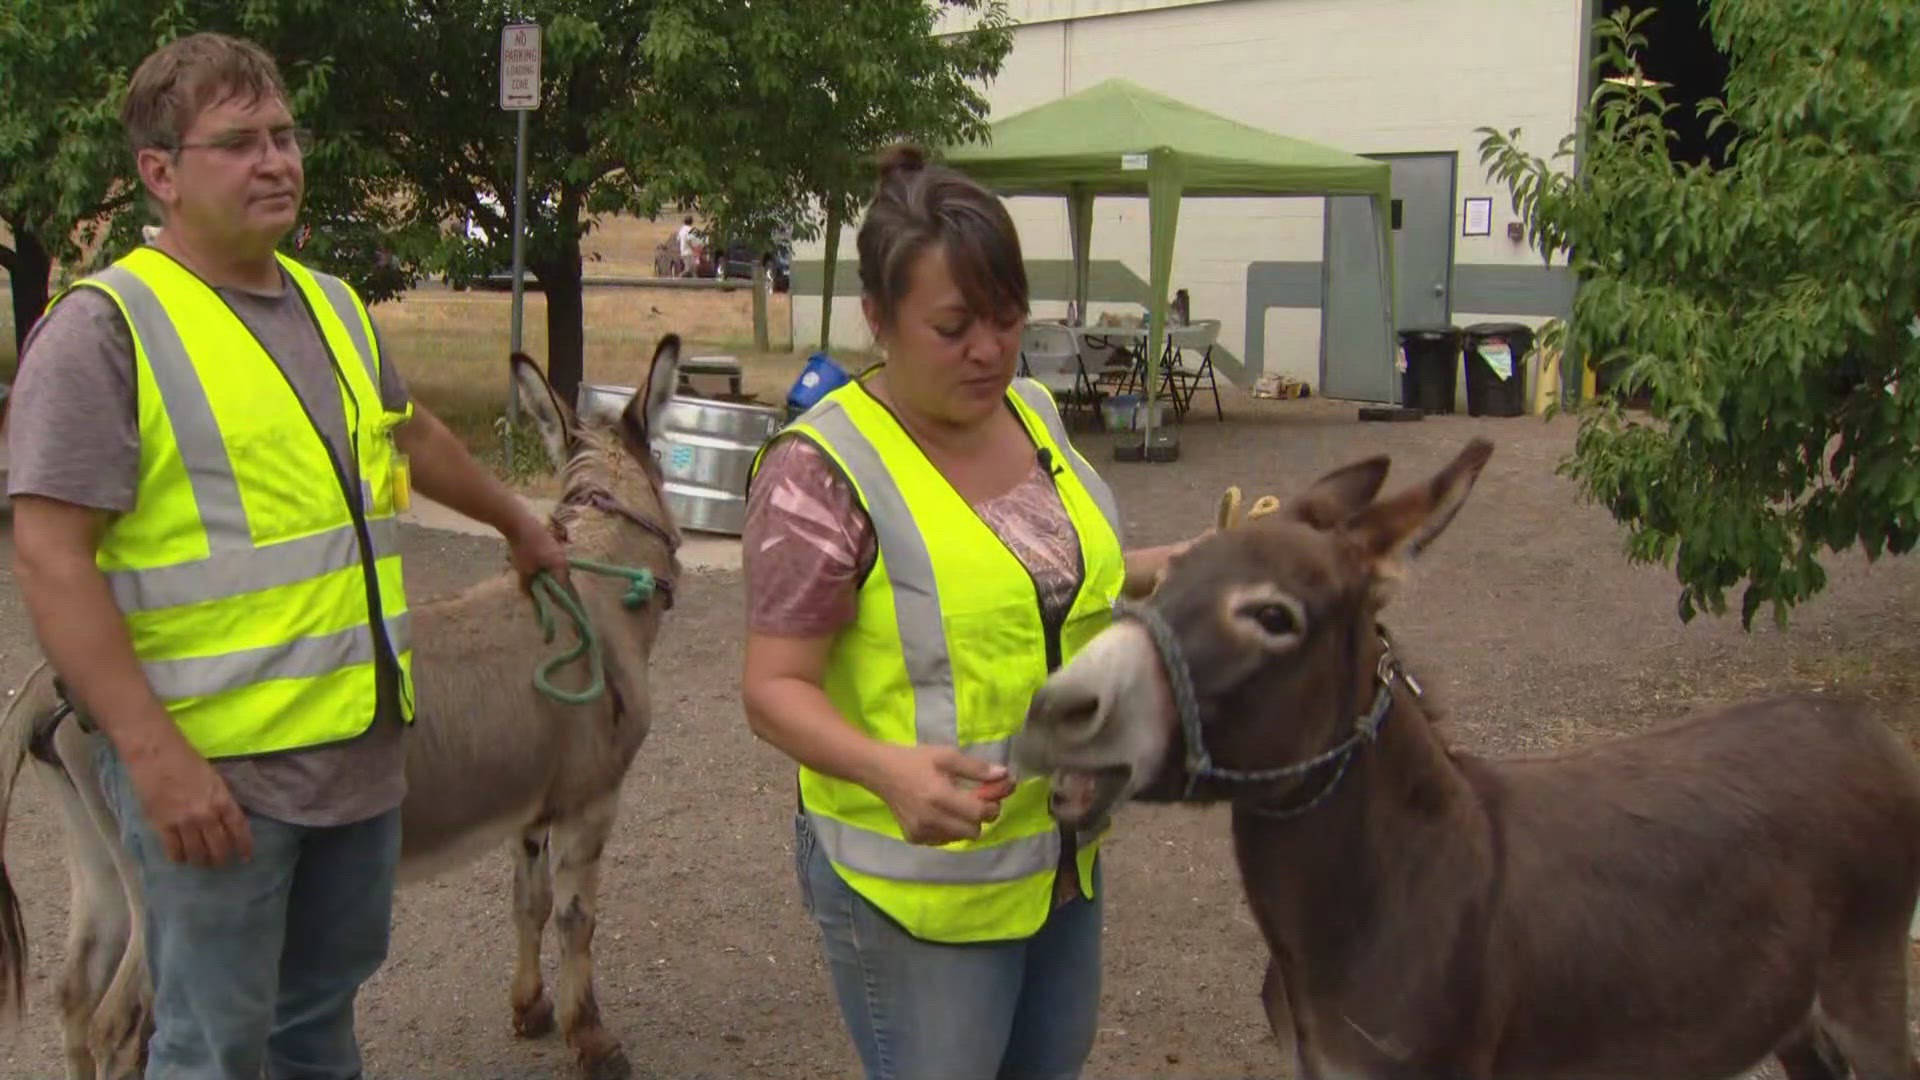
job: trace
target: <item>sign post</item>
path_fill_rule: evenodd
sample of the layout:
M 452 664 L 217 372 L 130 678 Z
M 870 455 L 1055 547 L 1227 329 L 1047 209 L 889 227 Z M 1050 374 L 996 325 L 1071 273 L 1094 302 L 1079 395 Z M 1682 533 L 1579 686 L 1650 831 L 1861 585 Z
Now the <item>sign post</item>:
M 512 287 L 510 349 L 516 353 L 522 349 L 524 282 L 524 231 L 526 188 L 526 150 L 529 112 L 538 108 L 541 88 L 541 29 L 534 23 L 514 23 L 503 27 L 500 48 L 499 90 L 501 109 L 518 113 L 512 225 Z M 519 409 L 517 384 L 509 375 L 509 424 L 518 423 Z

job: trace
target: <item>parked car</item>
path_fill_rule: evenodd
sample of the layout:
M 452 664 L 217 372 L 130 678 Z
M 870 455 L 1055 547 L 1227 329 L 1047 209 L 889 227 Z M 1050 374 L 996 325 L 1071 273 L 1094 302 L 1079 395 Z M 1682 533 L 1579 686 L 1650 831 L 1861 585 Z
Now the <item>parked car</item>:
M 727 244 L 718 255 L 705 255 L 697 272 L 701 276 L 729 279 L 751 280 L 754 273 L 756 258 L 752 246 L 742 241 L 734 241 Z M 757 261 L 767 266 L 774 292 L 786 292 L 790 289 L 791 245 L 777 240 L 772 250 L 760 252 Z

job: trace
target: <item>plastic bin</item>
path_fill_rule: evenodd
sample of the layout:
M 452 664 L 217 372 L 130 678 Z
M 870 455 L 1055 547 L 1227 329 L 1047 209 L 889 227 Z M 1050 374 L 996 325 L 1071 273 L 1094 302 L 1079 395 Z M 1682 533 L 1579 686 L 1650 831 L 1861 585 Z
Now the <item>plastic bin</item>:
M 801 414 L 833 390 L 850 381 L 851 376 L 825 352 L 816 352 L 809 357 L 800 374 L 790 389 L 785 402 L 789 420 Z
M 1402 328 L 1397 335 L 1407 365 L 1401 375 L 1400 403 L 1403 407 L 1416 408 L 1427 414 L 1449 414 L 1454 412 L 1457 364 L 1462 338 L 1460 328 L 1449 326 Z
M 1105 431 L 1116 434 L 1140 430 L 1145 427 L 1149 412 L 1144 398 L 1135 394 L 1122 394 L 1105 397 L 1099 405 Z M 1163 427 L 1172 420 L 1169 398 L 1156 396 L 1151 414 L 1154 427 Z
M 1524 360 L 1533 347 L 1534 333 L 1529 327 L 1516 323 L 1481 323 L 1465 327 L 1463 350 L 1468 415 L 1504 417 L 1525 415 L 1527 402 Z

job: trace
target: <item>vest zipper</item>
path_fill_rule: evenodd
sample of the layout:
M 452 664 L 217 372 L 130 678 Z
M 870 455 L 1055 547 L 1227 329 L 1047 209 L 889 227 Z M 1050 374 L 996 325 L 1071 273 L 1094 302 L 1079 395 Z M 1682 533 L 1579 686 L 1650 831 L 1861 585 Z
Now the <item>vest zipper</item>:
M 322 447 L 347 506 L 358 539 L 363 580 L 369 612 L 369 623 L 374 637 L 376 670 L 393 679 L 395 706 L 399 707 L 398 661 L 386 627 L 371 538 L 357 484 L 351 484 L 309 407 L 282 367 L 219 290 L 213 290 L 273 364 Z M 360 404 L 342 370 L 312 304 L 301 285 L 283 270 L 284 284 L 298 296 L 328 358 L 340 389 L 344 406 L 351 406 L 352 421 L 347 426 L 347 436 L 356 478 L 359 470 L 358 441 L 360 430 Z M 376 716 L 379 705 L 381 676 L 376 676 Z
M 1038 578 L 997 532 L 988 525 L 988 530 L 1009 553 L 1028 576 L 1033 588 L 1043 633 L 1046 671 L 1051 676 L 1063 663 L 1062 635 L 1065 622 L 1085 587 L 1087 573 L 1084 546 L 1080 544 L 1076 526 L 1076 585 L 1058 620 L 1049 617 Z M 1058 876 L 1064 874 L 1072 876 L 1075 894 L 1082 895 L 1077 868 L 1078 843 L 1076 834 L 1064 824 L 1056 824 L 1060 841 L 1060 858 L 1055 868 L 1057 889 Z M 1043 445 L 1021 410 L 1009 401 L 1008 407 L 1034 447 L 1037 461 Z M 1051 462 L 1052 449 L 1047 446 L 1048 460 L 1039 464 L 1073 526 L 1071 511 L 1066 508 Z M 906 433 L 906 426 L 886 403 L 866 388 L 865 383 L 856 379 L 855 383 Z M 796 801 L 804 807 L 804 801 L 796 789 Z
M 1084 553 L 1076 543 L 1077 583 L 1058 622 L 1048 617 L 1044 598 L 1037 578 L 1015 551 L 988 525 L 988 531 L 1013 557 L 1027 575 L 1033 588 L 1043 633 L 1046 671 L 1050 675 L 1063 664 L 1063 649 L 1061 638 L 1064 622 L 1084 587 L 1086 572 Z M 1044 446 L 1020 410 L 1009 401 L 1007 406 L 1035 449 L 1036 459 L 1044 448 L 1050 456 L 1053 450 Z M 913 440 L 905 425 L 891 407 L 867 389 L 864 383 L 856 381 L 856 385 L 876 404 L 892 418 L 909 440 Z M 1041 468 L 1058 496 L 1059 486 L 1049 465 L 1042 464 Z M 1064 513 L 1064 497 L 1060 497 Z M 975 517 L 979 517 L 978 511 L 974 509 Z
M 396 709 L 401 707 L 400 694 L 399 662 L 385 623 L 383 598 L 380 591 L 370 529 L 366 521 L 361 484 L 349 480 L 303 400 L 301 408 L 327 456 L 346 502 L 360 545 L 362 573 L 369 611 L 369 624 L 374 636 L 377 672 L 383 666 L 386 678 L 391 678 Z M 352 421 L 348 429 L 348 448 L 353 465 L 353 481 L 360 477 L 359 439 L 361 418 L 360 403 L 343 372 L 309 299 L 298 283 L 288 280 L 306 309 L 336 376 L 344 402 L 351 404 Z M 376 682 L 376 703 L 380 697 L 378 676 Z M 376 382 L 373 388 L 377 396 L 379 388 Z
M 1078 540 L 1076 528 L 1076 565 L 1075 586 L 1057 619 L 1049 619 L 1045 612 L 1044 599 L 1041 600 L 1043 629 L 1045 633 L 1048 674 L 1054 673 L 1062 664 L 1063 645 L 1061 637 L 1065 623 L 1086 585 L 1087 570 L 1084 547 Z M 1061 502 L 1063 512 L 1068 514 L 1070 527 L 1072 523 L 1072 513 L 1065 507 L 1065 496 L 1061 494 L 1054 469 L 1065 467 L 1053 461 L 1050 452 L 1048 461 L 1041 464 L 1042 470 Z M 1036 597 L 1039 593 L 1038 582 L 1035 578 Z
M 1036 577 L 1035 591 L 1041 607 L 1042 624 L 1045 637 L 1048 675 L 1052 675 L 1062 664 L 1063 643 L 1061 639 L 1065 622 L 1076 605 L 1086 583 L 1087 571 L 1084 544 L 1080 542 L 1076 527 L 1076 584 L 1062 609 L 1057 621 L 1048 617 Z M 1065 875 L 1072 879 L 1075 896 L 1084 894 L 1078 875 L 1078 836 L 1063 823 L 1056 826 L 1060 841 L 1060 856 L 1055 869 L 1055 881 L 1049 905 L 1057 903 L 1060 876 Z M 1048 459 L 1040 466 L 1060 501 L 1072 527 L 1072 512 L 1065 507 L 1065 496 L 1061 494 L 1054 469 L 1061 466 L 1054 462 L 1050 452 Z M 1029 428 L 1029 437 L 1038 441 Z

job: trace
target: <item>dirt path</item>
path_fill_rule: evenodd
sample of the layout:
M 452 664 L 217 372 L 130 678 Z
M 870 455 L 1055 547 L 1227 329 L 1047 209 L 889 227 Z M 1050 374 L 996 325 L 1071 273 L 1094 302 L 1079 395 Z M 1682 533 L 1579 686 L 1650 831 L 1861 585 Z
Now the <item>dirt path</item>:
M 1168 541 L 1200 527 L 1228 482 L 1255 494 L 1292 490 L 1327 468 L 1379 450 L 1395 457 L 1389 488 L 1424 477 L 1479 431 L 1499 446 L 1467 506 L 1386 616 L 1427 688 L 1451 708 L 1451 737 L 1475 751 L 1536 751 L 1636 729 L 1700 705 L 1789 686 L 1844 685 L 1869 692 L 1892 720 L 1913 732 L 1912 677 L 1920 633 L 1920 563 L 1841 561 L 1828 594 L 1798 613 L 1790 630 L 1743 635 L 1734 621 L 1678 624 L 1674 585 L 1664 570 L 1626 566 L 1614 525 L 1551 472 L 1573 437 L 1569 421 L 1433 419 L 1411 424 L 1356 425 L 1350 405 L 1235 402 L 1225 426 L 1206 418 L 1186 426 L 1183 461 L 1173 465 L 1115 465 L 1101 436 L 1086 439 L 1088 456 L 1113 479 L 1136 543 Z M 597 946 L 602 1007 L 644 1077 L 853 1076 L 854 1062 L 828 995 L 813 930 L 796 903 L 790 845 L 791 772 L 782 758 L 750 737 L 737 705 L 742 589 L 736 572 L 704 571 L 687 582 L 657 660 L 660 723 L 636 764 L 619 831 L 608 852 Z M 1230 869 L 1223 812 L 1133 807 L 1124 812 L 1111 850 L 1104 1019 L 1089 1077 L 1234 1077 L 1283 1074 L 1256 1004 L 1261 954 Z M 566 1077 L 566 1053 L 555 1039 L 523 1044 L 510 1037 L 505 999 L 511 951 L 507 861 L 500 855 L 401 894 L 391 961 L 363 996 L 362 1029 L 373 1076 L 488 1078 Z M 49 976 L 62 951 L 66 879 L 46 800 L 28 784 L 8 825 L 7 863 L 22 894 L 33 951 L 28 1026 L 0 1041 L 0 1075 L 58 1076 Z M 410 528 L 405 538 L 416 599 L 442 595 L 500 567 L 501 549 L 486 539 Z M 28 631 L 11 580 L 0 582 L 0 684 L 14 686 L 33 661 Z M 10 565 L 11 545 L 0 539 L 0 569 Z

